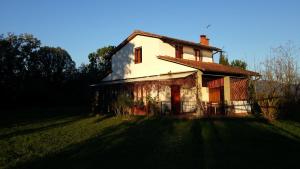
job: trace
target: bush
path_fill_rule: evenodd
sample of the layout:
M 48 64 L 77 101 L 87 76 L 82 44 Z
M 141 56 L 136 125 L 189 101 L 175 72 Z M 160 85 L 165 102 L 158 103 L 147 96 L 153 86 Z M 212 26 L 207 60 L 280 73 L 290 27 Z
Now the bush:
M 133 101 L 131 97 L 127 94 L 123 93 L 119 95 L 118 95 L 116 99 L 112 104 L 112 108 L 114 113 L 116 114 L 114 115 L 124 115 L 129 114 L 131 113 L 131 109 L 133 105 Z
M 261 79 L 256 87 L 257 91 L 258 103 L 261 108 L 261 112 L 264 117 L 270 120 L 272 120 L 283 117 L 288 118 L 292 118 L 295 108 L 298 108 L 300 100 L 300 78 L 297 64 L 295 54 L 297 52 L 291 42 L 286 44 L 287 45 L 280 46 L 271 50 L 270 57 L 265 60 L 262 64 L 261 71 Z
M 279 98 L 268 98 L 266 99 L 258 100 L 258 104 L 260 107 L 260 111 L 263 117 L 269 120 L 270 121 L 272 121 L 278 118 L 279 116 L 279 111 L 278 111 L 280 100 Z
M 157 99 L 154 97 L 152 97 L 148 95 L 146 98 L 147 102 L 148 110 L 149 113 L 158 114 L 160 113 L 160 108 L 158 104 L 157 103 Z
M 134 102 L 134 106 L 136 106 L 138 108 L 143 109 L 145 105 L 142 99 L 140 99 Z

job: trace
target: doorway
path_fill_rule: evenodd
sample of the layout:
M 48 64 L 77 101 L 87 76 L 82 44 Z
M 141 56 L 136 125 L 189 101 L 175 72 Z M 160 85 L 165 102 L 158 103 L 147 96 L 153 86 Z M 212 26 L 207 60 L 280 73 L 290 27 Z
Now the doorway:
M 209 88 L 209 102 L 220 103 L 224 101 L 224 88 L 222 85 L 221 87 Z
M 178 85 L 172 85 L 171 88 L 171 109 L 172 113 L 177 114 L 179 114 L 181 111 L 180 112 L 181 108 L 180 93 L 180 86 Z
M 207 110 L 208 115 L 224 115 L 225 113 L 224 96 L 224 86 L 220 86 L 222 87 L 209 88 L 209 95 L 208 112 Z

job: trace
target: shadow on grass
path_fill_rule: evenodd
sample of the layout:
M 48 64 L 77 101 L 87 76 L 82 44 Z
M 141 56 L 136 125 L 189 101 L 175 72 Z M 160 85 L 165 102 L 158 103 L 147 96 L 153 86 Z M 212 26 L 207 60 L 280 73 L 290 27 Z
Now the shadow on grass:
M 138 117 L 133 120 L 124 121 L 120 124 L 106 128 L 99 135 L 84 142 L 67 147 L 59 152 L 51 155 L 18 165 L 16 168 L 120 168 L 170 168 L 174 169 L 179 168 L 260 168 L 296 168 L 299 166 L 298 157 L 300 150 L 300 146 L 299 142 L 269 130 L 270 125 L 264 121 L 259 120 L 252 118 L 234 118 L 226 119 L 222 118 L 204 119 L 187 120 L 158 117 Z
M 209 132 L 209 136 L 205 138 L 206 142 L 206 152 L 212 154 L 206 159 L 206 163 L 210 162 L 207 168 L 243 168 L 247 169 L 260 168 L 270 168 L 274 169 L 291 168 L 296 168 L 299 166 L 298 157 L 300 150 L 300 142 L 289 138 L 272 131 L 272 125 L 264 121 L 246 118 L 242 119 L 230 118 L 232 119 L 210 119 L 199 121 L 199 123 L 207 123 L 206 127 Z
M 133 121 L 125 121 L 119 125 L 110 127 L 106 129 L 98 136 L 79 144 L 68 147 L 58 153 L 50 155 L 46 157 L 34 160 L 30 162 L 17 166 L 16 168 L 183 168 L 196 166 L 200 167 L 201 163 L 201 158 L 198 154 L 203 151 L 197 148 L 202 143 L 194 142 L 192 137 L 194 136 L 185 131 L 184 126 L 190 122 L 165 118 L 159 119 L 152 117 L 140 117 Z M 169 141 L 173 143 L 173 145 L 168 145 Z
M 61 120 L 59 119 L 77 116 L 87 116 L 89 111 L 89 108 L 80 106 L 66 106 L 64 107 L 31 107 L 17 108 L 8 110 L 4 110 L 0 109 L 0 116 L 1 114 L 0 123 L 0 127 L 12 127 L 16 125 L 24 125 L 43 122 Z
M 101 118 L 98 118 L 93 122 L 98 123 L 99 123 L 105 120 L 113 117 L 115 115 L 111 114 L 106 114 L 108 115 L 102 115 Z
M 76 117 L 68 118 L 68 119 L 61 122 L 55 123 L 53 124 L 52 122 L 51 124 L 39 127 L 31 128 L 20 130 L 19 130 L 12 132 L 4 134 L 0 134 L 0 140 L 15 136 L 20 136 L 29 134 L 37 132 L 39 132 L 53 128 L 62 127 L 70 124 L 79 120 L 82 120 L 84 116 L 74 116 Z M 53 121 L 53 119 L 49 120 L 47 121 Z M 62 118 L 61 116 L 60 118 Z
M 283 133 L 284 135 L 291 136 L 291 137 L 297 139 L 295 140 L 300 140 L 300 133 L 298 133 L 296 134 L 290 131 L 283 127 L 272 124 L 271 124 L 273 129 L 277 132 L 279 133 Z M 291 124 L 287 124 L 293 126 L 295 128 L 300 128 L 299 126 Z

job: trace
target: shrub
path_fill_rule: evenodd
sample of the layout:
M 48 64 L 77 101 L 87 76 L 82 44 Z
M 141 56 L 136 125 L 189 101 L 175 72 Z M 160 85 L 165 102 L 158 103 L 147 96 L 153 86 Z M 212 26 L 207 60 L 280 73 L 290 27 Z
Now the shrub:
M 131 110 L 131 108 L 133 105 L 133 101 L 131 97 L 127 94 L 125 93 L 121 93 L 123 94 L 119 94 L 116 99 L 112 104 L 113 112 L 117 115 L 123 115 L 130 114 Z
M 280 100 L 279 98 L 268 98 L 266 99 L 258 100 L 258 105 L 260 106 L 260 110 L 263 117 L 271 121 L 272 121 L 278 118 L 279 116 L 279 111 L 278 111 Z
M 158 114 L 160 113 L 160 108 L 158 104 L 157 105 L 157 101 L 156 97 L 151 97 L 149 94 L 146 98 L 147 102 L 147 106 L 148 106 L 147 108 L 149 113 Z
M 134 102 L 134 106 L 136 106 L 138 108 L 143 109 L 145 105 L 142 99 L 139 99 Z
M 280 117 L 286 117 L 290 116 L 292 119 L 292 113 L 296 113 L 293 109 L 299 107 L 300 95 L 300 78 L 297 63 L 295 59 L 295 54 L 297 53 L 292 43 L 287 43 L 286 45 L 280 46 L 271 50 L 270 57 L 265 60 L 262 64 L 261 71 L 261 80 L 256 87 L 257 87 L 258 104 L 260 105 L 262 115 L 268 119 L 273 120 Z

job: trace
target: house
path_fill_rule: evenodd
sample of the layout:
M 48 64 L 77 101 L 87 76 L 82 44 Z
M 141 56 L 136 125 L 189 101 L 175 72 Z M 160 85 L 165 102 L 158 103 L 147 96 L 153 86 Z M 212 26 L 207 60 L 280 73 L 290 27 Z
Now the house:
M 130 35 L 120 44 L 119 44 L 111 54 L 112 60 L 112 68 L 110 73 L 98 84 L 93 85 L 96 90 L 96 106 L 102 111 L 110 111 L 112 103 L 120 93 L 126 93 L 130 98 L 136 102 L 142 102 L 144 106 L 138 108 L 135 106 L 130 113 L 139 114 L 144 114 L 148 112 L 147 107 L 149 98 L 156 103 L 158 112 L 164 114 L 173 114 L 194 113 L 200 115 L 238 113 L 248 113 L 250 108 L 247 102 L 248 96 L 248 83 L 250 78 L 259 75 L 258 73 L 234 67 L 214 63 L 214 55 L 222 53 L 222 50 L 209 44 L 209 40 L 205 35 L 201 35 L 198 43 L 173 38 L 137 30 Z

